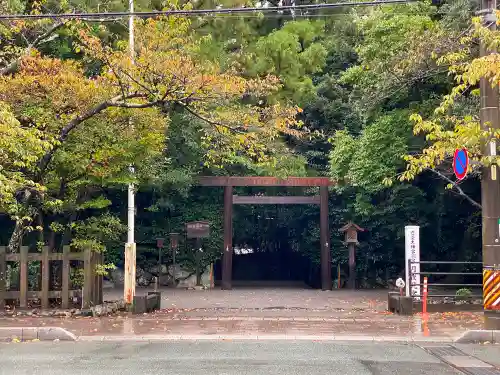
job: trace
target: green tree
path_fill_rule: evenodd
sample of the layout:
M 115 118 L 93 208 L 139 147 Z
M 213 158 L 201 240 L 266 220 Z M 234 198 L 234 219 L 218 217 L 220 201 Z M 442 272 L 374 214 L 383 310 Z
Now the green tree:
M 191 34 L 189 23 L 183 19 L 170 18 L 160 21 L 149 20 L 138 25 L 136 65 L 131 65 L 125 44 L 117 49 L 106 45 L 83 28 L 79 30 L 80 49 L 85 61 L 98 61 L 102 74 L 87 77 L 83 66 L 77 63 L 33 54 L 21 58 L 19 73 L 0 78 L 0 99 L 9 105 L 19 122 L 9 123 L 13 127 L 33 127 L 39 131 L 39 137 L 50 145 L 41 156 L 34 155 L 33 167 L 26 170 L 14 165 L 11 172 L 25 175 L 51 193 L 47 194 L 40 189 L 29 199 L 35 199 L 37 204 L 56 213 L 65 205 L 58 192 L 72 195 L 75 207 L 82 207 L 90 197 L 86 191 L 93 184 L 102 187 L 115 183 L 121 184 L 131 181 L 127 166 L 134 163 L 138 166 L 136 178 L 154 177 L 155 166 L 163 163 L 164 138 L 170 113 L 181 111 L 202 123 L 200 140 L 205 150 L 204 164 L 223 163 L 238 154 L 246 154 L 257 162 L 269 162 L 271 155 L 269 144 L 282 132 L 295 135 L 299 134 L 294 108 L 279 105 L 259 106 L 241 103 L 242 96 L 264 97 L 276 91 L 276 80 L 272 78 L 247 80 L 231 72 L 221 72 L 217 65 L 209 61 L 197 61 L 199 43 Z M 15 199 L 17 212 L 9 212 L 17 217 L 26 205 L 27 187 L 16 188 L 10 199 Z M 19 222 L 21 226 L 12 239 L 10 247 L 18 245 L 24 222 Z M 82 193 L 80 186 L 87 186 Z
M 288 22 L 281 28 L 272 32 L 268 35 L 261 37 L 249 50 L 249 61 L 245 65 L 247 74 L 251 76 L 262 76 L 270 74 L 280 77 L 284 85 L 283 96 L 292 98 L 295 103 L 305 103 L 315 92 L 311 75 L 320 72 L 325 67 L 327 52 L 320 40 L 324 35 L 324 24 L 320 22 L 312 22 L 308 20 Z
M 362 188 L 368 192 L 376 192 L 384 188 L 384 182 L 387 177 L 393 175 L 405 165 L 400 156 L 408 152 L 409 146 L 408 142 L 411 138 L 411 124 L 408 111 L 393 111 L 382 116 L 368 126 L 363 129 L 359 137 L 354 138 L 346 131 L 337 132 L 332 141 L 334 146 L 331 154 L 330 169 L 332 178 L 341 183 Z

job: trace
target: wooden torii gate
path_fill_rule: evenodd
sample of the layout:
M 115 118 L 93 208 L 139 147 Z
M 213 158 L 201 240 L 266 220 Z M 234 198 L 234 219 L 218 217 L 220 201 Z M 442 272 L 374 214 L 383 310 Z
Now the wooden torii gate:
M 215 176 L 204 176 L 199 178 L 199 186 L 205 186 L 224 187 L 224 247 L 222 263 L 222 289 L 228 290 L 232 288 L 232 267 L 233 247 L 232 240 L 233 234 L 232 221 L 233 204 L 320 204 L 320 235 L 321 257 L 321 284 L 323 290 L 331 290 L 332 286 L 331 275 L 331 257 L 329 240 L 330 236 L 328 218 L 328 187 L 335 184 L 327 177 L 289 177 L 285 179 L 281 179 L 274 177 L 237 177 Z M 305 187 L 320 187 L 320 194 L 313 196 L 243 196 L 233 195 L 233 187 L 241 187 L 260 186 Z

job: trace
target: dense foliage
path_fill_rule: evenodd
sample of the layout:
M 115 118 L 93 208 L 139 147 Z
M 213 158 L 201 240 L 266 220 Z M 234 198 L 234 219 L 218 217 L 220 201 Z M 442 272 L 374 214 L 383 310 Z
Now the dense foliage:
M 136 22 L 136 63 L 131 65 L 124 19 L 106 23 L 35 21 L 0 24 L 0 207 L 2 226 L 0 240 L 14 250 L 20 244 L 48 243 L 54 248 L 70 242 L 77 248 L 91 247 L 105 252 L 109 262 L 122 266 L 127 183 L 133 181 L 137 187 L 137 220 L 138 266 L 150 269 L 158 259 L 154 240 L 171 232 L 183 233 L 185 221 L 209 219 L 213 236 L 204 242 L 203 266 L 220 259 L 222 239 L 222 190 L 193 186 L 193 177 L 200 174 L 301 176 L 328 175 L 338 183 L 329 196 L 333 266 L 346 264 L 347 252 L 338 229 L 349 219 L 368 230 L 362 235 L 358 261 L 359 275 L 370 286 L 403 270 L 404 225 L 415 224 L 422 226 L 422 257 L 428 259 L 477 260 L 480 255 L 479 179 L 477 173 L 459 185 L 453 179 L 449 162 L 452 149 L 462 145 L 476 151 L 478 162 L 490 163 L 477 153 L 483 140 L 478 128 L 478 103 L 473 90 L 482 74 L 498 77 L 497 66 L 477 58 L 477 37 L 496 43 L 498 35 L 485 32 L 472 18 L 477 6 L 476 1 L 458 0 L 365 8 L 330 10 L 307 15 L 285 11 L 271 17 L 239 15 L 185 19 L 172 17 Z M 234 243 L 269 252 L 285 249 L 301 254 L 310 265 L 303 277 L 314 285 L 319 265 L 319 209 L 311 206 L 242 206 L 234 209 Z M 124 11 L 125 1 L 85 1 L 19 0 L 9 2 L 4 12 Z M 243 1 L 171 3 L 153 0 L 136 1 L 137 10 L 245 5 Z M 316 189 L 271 189 L 241 188 L 237 194 L 314 194 Z M 196 262 L 192 243 L 182 239 L 180 261 L 191 270 Z M 137 173 L 132 177 L 127 166 L 134 165 Z M 456 88 L 454 74 L 460 74 Z

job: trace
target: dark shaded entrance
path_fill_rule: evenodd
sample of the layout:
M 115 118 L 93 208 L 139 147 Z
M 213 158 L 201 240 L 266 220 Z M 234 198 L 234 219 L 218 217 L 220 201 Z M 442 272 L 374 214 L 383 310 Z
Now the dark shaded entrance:
M 233 255 L 232 286 L 267 287 L 298 287 L 305 288 L 311 286 L 309 283 L 308 266 L 308 259 L 299 253 L 281 249 L 281 251 L 275 252 L 259 252 L 242 256 Z M 216 285 L 220 284 L 222 273 L 222 261 L 215 263 L 215 269 Z
M 286 282 L 294 283 L 303 282 L 306 277 L 305 270 L 300 269 L 304 263 L 300 261 L 302 257 L 299 253 L 281 249 L 280 251 L 272 252 L 258 252 L 242 256 L 237 256 L 233 258 L 233 270 L 232 277 L 235 282 L 252 282 L 255 280 L 260 280 L 265 284 L 274 285 L 275 283 Z
M 333 185 L 332 181 L 326 177 L 309 178 L 305 177 L 291 177 L 284 179 L 280 179 L 273 177 L 231 177 L 205 176 L 199 178 L 199 185 L 204 186 L 219 186 L 224 187 L 224 244 L 221 275 L 222 281 L 222 289 L 232 289 L 233 273 L 233 204 L 316 204 L 320 206 L 320 236 L 321 258 L 321 289 L 326 290 L 332 289 L 331 274 L 331 259 L 329 239 L 328 208 L 328 186 Z M 243 196 L 233 195 L 233 188 L 239 186 L 271 186 L 294 187 L 320 187 L 320 195 L 310 196 Z M 234 266 L 238 265 L 236 260 Z

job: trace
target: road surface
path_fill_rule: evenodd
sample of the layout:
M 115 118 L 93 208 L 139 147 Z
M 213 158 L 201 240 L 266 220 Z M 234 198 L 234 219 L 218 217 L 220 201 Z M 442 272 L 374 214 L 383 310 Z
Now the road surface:
M 384 374 L 425 375 L 457 375 L 463 373 L 418 346 L 394 343 L 352 342 L 256 342 L 249 341 L 231 342 L 210 341 L 194 342 L 142 342 L 125 341 L 121 342 L 50 342 L 10 343 L 0 344 L 0 375 L 35 375 L 39 374 L 56 375 L 129 375 L 169 374 L 196 375 L 312 375 L 380 375 Z M 478 346 L 466 348 L 475 355 L 491 356 Z M 487 350 L 500 351 L 499 347 L 492 347 Z

